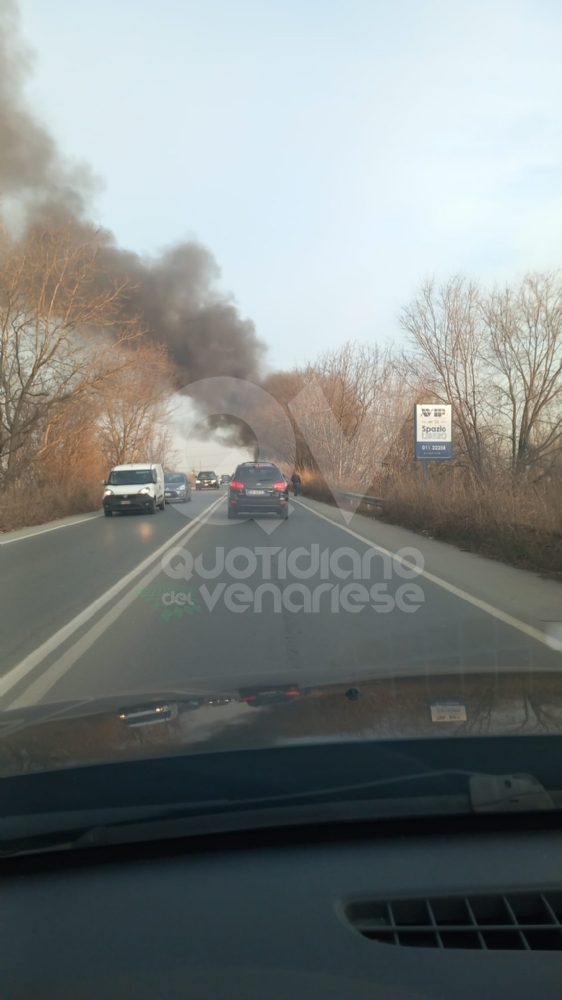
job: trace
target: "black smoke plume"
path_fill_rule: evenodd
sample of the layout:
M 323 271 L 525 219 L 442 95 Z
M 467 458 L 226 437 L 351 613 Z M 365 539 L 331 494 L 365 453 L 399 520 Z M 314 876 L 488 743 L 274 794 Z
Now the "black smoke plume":
M 129 294 L 129 311 L 143 317 L 150 338 L 168 348 L 177 368 L 178 389 L 198 379 L 220 375 L 258 381 L 264 346 L 258 339 L 252 322 L 241 318 L 234 302 L 215 288 L 220 272 L 211 253 L 197 241 L 179 242 L 157 256 L 145 257 L 119 247 L 111 231 L 105 230 L 98 233 L 103 270 L 111 276 L 129 279 L 133 286 Z M 23 227 L 38 223 L 50 225 L 70 221 L 85 238 L 98 231 L 90 216 L 91 200 L 99 184 L 88 165 L 68 163 L 53 137 L 34 116 L 25 99 L 24 87 L 33 65 L 33 59 L 22 42 L 19 29 L 19 12 L 15 0 L 0 0 L 0 195 L 4 209 L 13 213 Z M 246 444 L 253 437 L 244 426 L 235 420 L 231 426 L 231 439 Z M 218 418 L 214 426 L 229 426 L 228 418 Z

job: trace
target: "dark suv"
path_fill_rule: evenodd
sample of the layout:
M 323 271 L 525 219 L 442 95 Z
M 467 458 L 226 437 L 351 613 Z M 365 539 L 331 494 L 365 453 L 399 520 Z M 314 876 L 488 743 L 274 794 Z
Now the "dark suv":
M 206 488 L 219 489 L 219 483 L 217 475 L 214 471 L 201 471 L 196 477 L 196 490 L 200 490 Z
M 234 518 L 240 513 L 257 515 L 271 513 L 276 514 L 283 519 L 288 517 L 288 483 L 278 467 L 271 463 L 253 463 L 247 462 L 238 466 L 229 485 L 228 508 L 228 518 Z

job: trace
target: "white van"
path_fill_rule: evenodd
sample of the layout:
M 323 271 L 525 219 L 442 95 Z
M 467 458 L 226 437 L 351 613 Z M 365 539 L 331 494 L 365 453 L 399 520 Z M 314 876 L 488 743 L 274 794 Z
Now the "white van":
M 163 469 L 161 465 L 152 463 L 138 463 L 115 466 L 111 471 L 108 479 L 104 484 L 106 488 L 103 497 L 103 505 L 105 516 L 110 517 L 115 511 L 146 511 L 151 514 L 155 514 L 156 507 L 165 510 L 165 493 Z

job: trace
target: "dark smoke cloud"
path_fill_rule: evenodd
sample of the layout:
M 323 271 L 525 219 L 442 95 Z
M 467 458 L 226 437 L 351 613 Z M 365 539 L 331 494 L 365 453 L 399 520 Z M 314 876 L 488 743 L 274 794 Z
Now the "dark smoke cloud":
M 29 110 L 24 97 L 23 88 L 33 68 L 33 54 L 24 46 L 19 34 L 19 12 L 15 0 L 0 0 L 0 193 L 3 198 L 16 199 L 31 213 L 34 205 L 50 205 L 54 214 L 67 218 L 69 214 L 81 218 L 85 215 L 86 205 L 92 194 L 100 185 L 87 165 L 69 164 L 59 150 L 53 138 Z
M 215 375 L 224 375 L 252 379 L 257 378 L 262 348 L 256 337 L 253 323 L 241 319 L 234 304 L 224 297 L 213 292 L 213 284 L 220 272 L 210 252 L 197 242 L 179 243 L 166 250 L 157 258 L 142 257 L 116 247 L 113 241 L 108 241 L 102 251 L 102 268 L 112 274 L 129 278 L 136 285 L 128 295 L 131 313 L 139 313 L 144 317 L 153 338 L 169 348 L 178 368 L 178 384 L 185 385 L 189 382 Z
M 199 379 L 222 374 L 257 382 L 264 346 L 258 339 L 252 322 L 241 318 L 233 301 L 217 292 L 215 284 L 221 272 L 209 250 L 196 242 L 177 243 L 156 257 L 143 257 L 119 247 L 113 235 L 105 229 L 99 236 L 103 268 L 112 277 L 126 277 L 136 286 L 129 294 L 129 312 L 142 314 L 151 338 L 167 347 L 177 367 L 178 388 Z M 33 64 L 32 57 L 22 44 L 19 33 L 19 13 L 15 0 L 0 0 L 0 197 L 17 206 L 25 225 L 38 223 L 54 224 L 71 219 L 82 236 L 90 237 L 96 228 L 89 218 L 90 200 L 99 184 L 88 166 L 69 164 L 48 131 L 34 116 L 26 104 L 23 89 Z M 245 444 L 250 438 L 247 429 L 235 422 L 231 426 L 233 437 Z M 229 422 L 219 419 L 211 426 L 223 426 Z

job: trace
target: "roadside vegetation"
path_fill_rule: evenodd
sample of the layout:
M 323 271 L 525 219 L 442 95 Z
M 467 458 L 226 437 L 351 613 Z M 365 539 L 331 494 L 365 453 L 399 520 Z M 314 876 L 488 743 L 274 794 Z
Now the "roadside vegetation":
M 297 443 L 297 466 L 303 479 L 303 494 L 329 503 L 343 490 L 380 497 L 385 501 L 375 515 L 465 548 L 562 578 L 562 277 L 558 274 L 532 274 L 505 288 L 488 291 L 458 276 L 442 285 L 427 281 L 400 315 L 407 346 L 400 352 L 348 344 L 293 372 L 271 375 L 268 387 L 292 419 Z M 414 460 L 414 403 L 450 403 L 453 411 L 454 460 L 430 463 L 427 484 L 423 483 L 421 467 Z
M 356 511 L 364 516 L 403 526 L 429 537 L 455 544 L 461 549 L 494 558 L 562 580 L 562 494 L 559 487 L 529 491 L 524 487 L 519 489 L 511 482 L 504 485 L 499 482 L 479 490 L 472 485 L 467 488 L 460 477 L 453 475 L 431 477 L 425 487 L 421 482 L 421 477 L 407 475 L 375 481 L 366 491 L 367 495 L 381 497 L 381 503 L 375 507 L 360 504 Z M 303 495 L 330 504 L 335 504 L 334 496 L 321 475 L 316 470 L 303 472 Z
M 56 226 L 32 226 L 20 240 L 0 231 L 0 530 L 6 530 L 100 507 L 101 483 L 111 465 L 127 461 L 162 459 L 170 445 L 166 421 L 172 390 L 173 369 L 165 350 L 147 339 L 142 318 L 127 314 L 128 283 L 111 280 L 100 265 L 95 235 L 82 241 L 71 224 Z
M 304 495 L 331 503 L 344 489 L 383 498 L 375 515 L 473 551 L 562 577 L 562 280 L 559 274 L 528 275 L 515 284 L 489 292 L 457 276 L 441 286 L 427 281 L 401 313 L 404 349 L 349 343 L 298 368 L 270 374 L 261 384 L 288 415 L 296 443 L 282 439 L 274 408 L 255 414 L 272 443 L 272 458 L 301 472 Z M 31 225 L 18 239 L 0 228 L 0 531 L 99 508 L 102 481 L 111 465 L 137 461 L 173 462 L 170 414 L 179 368 L 144 316 L 130 310 L 135 285 L 105 269 L 96 234 L 69 222 L 51 225 Z M 450 402 L 454 417 L 454 460 L 430 464 L 427 484 L 413 455 L 413 410 L 415 402 Z

